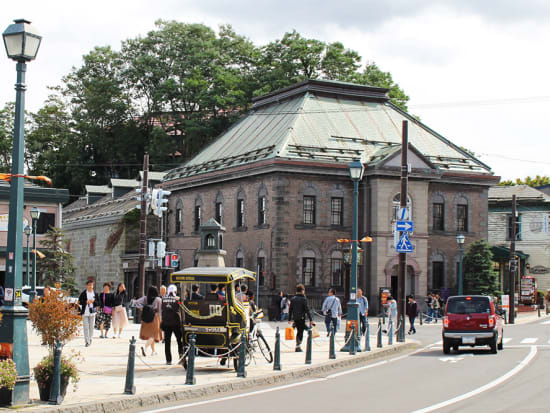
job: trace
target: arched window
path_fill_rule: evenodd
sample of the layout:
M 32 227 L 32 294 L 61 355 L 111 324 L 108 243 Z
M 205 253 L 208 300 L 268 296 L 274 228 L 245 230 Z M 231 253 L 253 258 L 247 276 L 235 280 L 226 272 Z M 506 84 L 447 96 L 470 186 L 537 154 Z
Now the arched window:
M 181 199 L 177 201 L 175 213 L 175 232 L 176 234 L 184 232 L 183 231 L 183 204 Z
M 194 222 L 193 226 L 194 232 L 198 232 L 200 229 L 202 217 L 202 201 L 200 197 L 197 197 L 195 200 L 194 218 Z
M 399 215 L 400 205 L 400 192 L 393 197 L 392 204 L 392 220 L 396 220 L 400 219 Z M 407 207 L 409 210 L 409 215 L 408 219 L 412 221 L 412 203 L 411 198 L 409 195 L 407 198 Z
M 242 251 L 242 250 L 239 249 L 236 254 L 235 262 L 235 266 L 238 267 L 244 268 L 244 255 Z
M 267 190 L 264 184 L 261 184 L 258 192 L 257 203 L 257 209 L 258 213 L 257 220 L 257 225 L 262 226 L 267 224 Z
M 262 249 L 258 251 L 257 260 L 257 279 L 259 283 L 260 286 L 263 286 L 265 282 L 266 259 L 266 255 L 264 250 Z
M 344 284 L 344 269 L 343 254 L 341 250 L 336 250 L 331 253 L 330 263 L 331 271 L 331 283 L 333 287 L 342 287 Z
M 221 225 L 223 225 L 223 196 L 221 192 L 218 192 L 215 202 L 215 220 Z
M 240 190 L 237 195 L 236 206 L 236 227 L 239 228 L 245 228 L 246 224 L 245 217 L 245 194 L 243 190 Z
M 304 251 L 302 255 L 302 265 L 301 282 L 306 286 L 316 286 L 316 256 L 314 251 L 309 249 Z
M 469 211 L 468 204 L 468 200 L 465 196 L 461 196 L 457 198 L 456 205 L 456 232 L 468 232 L 469 227 L 468 216 Z
M 445 231 L 445 200 L 443 196 L 439 194 L 434 194 L 431 198 L 432 218 L 431 222 L 433 231 Z

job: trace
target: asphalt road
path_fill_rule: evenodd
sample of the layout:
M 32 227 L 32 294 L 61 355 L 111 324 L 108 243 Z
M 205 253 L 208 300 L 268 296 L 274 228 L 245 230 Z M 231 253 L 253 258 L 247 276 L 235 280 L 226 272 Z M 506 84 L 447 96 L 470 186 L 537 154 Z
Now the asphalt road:
M 405 412 L 426 413 L 431 411 L 448 412 L 550 412 L 550 400 L 548 396 L 550 389 L 550 321 L 536 321 L 530 324 L 505 326 L 505 339 L 504 350 L 495 355 L 483 348 L 461 348 L 459 352 L 444 356 L 441 347 L 441 324 L 421 326 L 414 337 L 422 342 L 425 347 L 413 353 L 377 361 L 367 365 L 273 388 L 266 387 L 223 396 L 216 399 L 197 400 L 193 402 L 168 404 L 160 408 L 136 410 L 142 412 L 166 412 L 189 411 L 196 413 L 222 411 L 258 410 L 264 413 L 279 413 L 283 411 L 309 411 L 317 413 L 354 412 Z

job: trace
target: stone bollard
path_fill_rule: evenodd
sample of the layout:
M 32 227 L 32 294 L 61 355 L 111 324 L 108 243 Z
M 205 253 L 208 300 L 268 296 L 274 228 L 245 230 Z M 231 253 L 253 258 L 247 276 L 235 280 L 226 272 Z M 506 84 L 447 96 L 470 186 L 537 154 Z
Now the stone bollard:
M 280 334 L 279 327 L 276 328 L 275 339 L 275 349 L 273 370 L 277 370 L 280 371 L 281 369 L 280 356 Z
M 194 333 L 191 333 L 189 340 L 189 346 L 187 358 L 186 385 L 192 385 L 196 384 L 196 379 L 194 375 L 195 349 L 196 337 Z
M 311 364 L 312 362 L 312 330 L 311 325 L 308 329 L 306 353 L 305 364 Z
M 397 341 L 400 342 L 405 342 L 405 324 L 403 315 L 401 315 L 400 319 L 400 323 L 398 331 L 398 336 Z
M 330 338 L 329 349 L 329 359 L 336 359 L 335 348 L 335 330 L 334 325 L 331 324 Z
M 355 355 L 356 353 L 356 339 L 355 324 L 353 323 L 352 322 L 350 336 L 349 351 L 349 355 Z
M 368 321 L 366 322 L 366 326 L 365 345 L 365 351 L 371 351 L 370 340 L 370 325 Z
M 243 331 L 241 338 L 241 342 L 239 350 L 239 357 L 238 368 L 237 377 L 244 378 L 246 378 L 246 372 L 245 368 L 246 358 L 246 332 Z
M 126 379 L 125 383 L 124 394 L 132 394 L 132 395 L 136 393 L 136 388 L 134 385 L 135 358 L 135 353 L 136 341 L 133 335 L 131 340 L 130 340 L 128 360 L 127 366 Z
M 63 400 L 63 396 L 60 394 L 61 380 L 61 345 L 59 341 L 56 341 L 54 353 L 54 364 L 52 381 L 49 400 L 49 404 L 61 404 Z
M 380 319 L 378 323 L 377 340 L 377 348 L 381 348 L 383 347 L 382 340 L 382 324 Z
M 393 345 L 393 320 L 391 317 L 389 321 L 388 339 L 388 345 Z

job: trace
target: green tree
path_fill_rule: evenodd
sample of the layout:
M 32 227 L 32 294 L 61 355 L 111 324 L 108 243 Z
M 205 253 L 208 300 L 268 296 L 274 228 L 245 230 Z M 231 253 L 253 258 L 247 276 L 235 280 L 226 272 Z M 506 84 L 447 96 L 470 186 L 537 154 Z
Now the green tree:
M 532 176 L 528 176 L 523 179 L 518 178 L 514 181 L 510 180 L 501 181 L 498 185 L 503 186 L 526 185 L 532 187 L 537 187 L 550 184 L 550 177 L 546 176 L 536 175 L 535 179 L 530 177 Z
M 42 240 L 43 249 L 41 250 L 45 255 L 45 257 L 37 260 L 37 273 L 40 273 L 42 281 L 45 285 L 53 285 L 59 282 L 63 289 L 75 291 L 76 286 L 74 278 L 75 268 L 72 255 L 66 251 L 66 241 L 64 233 L 61 228 L 51 227 Z
M 464 293 L 469 294 L 497 295 L 501 292 L 498 290 L 498 278 L 497 274 L 493 269 L 492 255 L 489 244 L 484 240 L 478 240 L 469 245 L 467 250 L 464 255 L 463 261 L 464 281 Z

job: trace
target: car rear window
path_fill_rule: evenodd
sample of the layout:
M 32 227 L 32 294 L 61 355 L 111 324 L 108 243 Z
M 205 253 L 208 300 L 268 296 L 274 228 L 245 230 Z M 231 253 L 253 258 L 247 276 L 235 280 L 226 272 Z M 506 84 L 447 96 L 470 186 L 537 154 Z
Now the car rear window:
M 449 299 L 447 309 L 447 313 L 454 314 L 488 313 L 491 312 L 489 299 L 482 297 L 471 297 L 469 300 L 461 297 L 462 298 L 453 298 Z

